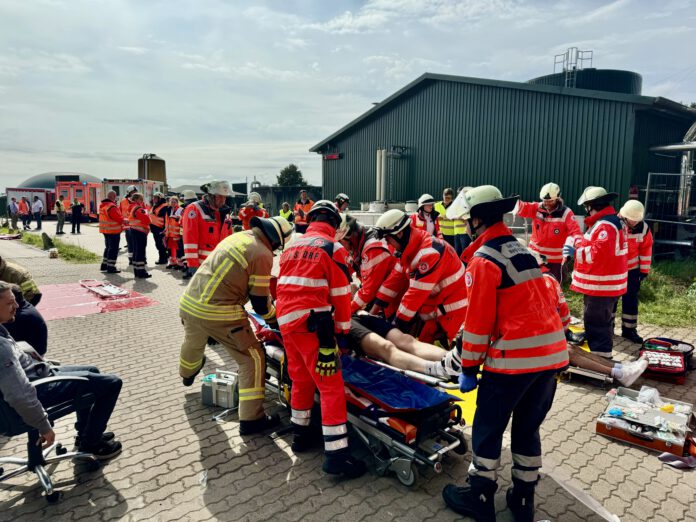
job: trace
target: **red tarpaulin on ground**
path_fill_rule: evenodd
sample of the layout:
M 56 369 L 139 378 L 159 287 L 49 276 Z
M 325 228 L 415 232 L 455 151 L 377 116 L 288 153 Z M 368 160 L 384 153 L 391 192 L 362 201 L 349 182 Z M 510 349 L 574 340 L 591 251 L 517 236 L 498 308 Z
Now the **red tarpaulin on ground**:
M 123 310 L 139 308 L 159 304 L 156 300 L 133 291 L 128 291 L 128 295 L 113 297 L 103 298 L 78 283 L 65 284 L 43 285 L 40 288 L 43 297 L 37 307 L 45 320 L 50 320 Z

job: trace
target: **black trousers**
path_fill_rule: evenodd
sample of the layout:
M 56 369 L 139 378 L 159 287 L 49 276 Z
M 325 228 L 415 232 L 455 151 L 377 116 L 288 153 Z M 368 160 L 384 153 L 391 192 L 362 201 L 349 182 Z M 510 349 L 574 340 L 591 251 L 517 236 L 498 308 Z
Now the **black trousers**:
M 563 284 L 562 277 L 562 263 L 547 263 L 547 268 L 549 269 L 549 273 L 560 283 Z
M 14 321 L 4 325 L 12 337 L 17 341 L 24 341 L 31 345 L 40 355 L 44 355 L 47 350 L 47 326 L 43 318 L 36 308 L 26 300 L 17 310 Z
M 538 470 L 541 466 L 541 443 L 539 429 L 552 405 L 556 388 L 556 371 L 550 371 L 510 375 L 484 371 L 479 386 L 477 398 L 477 407 L 473 423 L 472 440 L 472 462 L 469 469 L 472 484 L 478 480 L 496 481 L 500 464 L 503 435 L 512 416 L 511 436 L 512 468 L 512 477 L 514 482 L 533 487 L 538 479 Z
M 638 324 L 638 298 L 640 287 L 640 269 L 636 268 L 628 272 L 627 292 L 622 297 L 622 329 L 636 329 Z
M 107 265 L 107 267 L 115 268 L 116 266 L 117 259 L 120 241 L 120 233 L 118 234 L 104 234 L 105 244 L 105 248 L 102 263 Z
M 166 260 L 167 254 L 167 248 L 164 242 L 164 229 L 156 226 L 151 225 L 150 228 L 155 244 L 157 250 L 159 255 L 159 260 Z
M 125 231 L 125 235 L 127 246 L 128 258 L 132 260 L 133 256 L 133 247 L 132 234 L 132 230 L 126 227 Z
M 145 270 L 145 258 L 147 242 L 147 234 L 133 229 L 131 229 L 131 241 L 133 248 L 133 265 L 135 270 Z
M 584 322 L 586 338 L 591 352 L 610 358 L 612 354 L 613 345 L 614 323 L 614 315 L 619 297 L 608 297 L 584 295 Z
M 443 239 L 454 248 L 455 248 L 455 236 L 453 235 L 444 235 L 443 233 Z
M 74 235 L 74 233 L 80 233 L 81 220 L 81 216 L 77 217 L 76 218 L 73 214 L 73 216 L 71 220 L 72 229 L 71 231 Z

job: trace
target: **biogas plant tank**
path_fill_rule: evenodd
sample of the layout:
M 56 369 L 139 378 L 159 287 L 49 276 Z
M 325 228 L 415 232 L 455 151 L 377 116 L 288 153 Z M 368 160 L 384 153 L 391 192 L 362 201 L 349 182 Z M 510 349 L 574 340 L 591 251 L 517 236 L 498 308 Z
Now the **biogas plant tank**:
M 640 74 L 631 71 L 604 69 L 587 68 L 575 71 L 575 88 L 585 89 L 609 92 L 613 92 L 636 95 L 640 95 L 642 91 L 642 78 Z M 527 83 L 539 85 L 546 85 L 563 87 L 566 86 L 566 71 L 539 77 L 528 81 Z

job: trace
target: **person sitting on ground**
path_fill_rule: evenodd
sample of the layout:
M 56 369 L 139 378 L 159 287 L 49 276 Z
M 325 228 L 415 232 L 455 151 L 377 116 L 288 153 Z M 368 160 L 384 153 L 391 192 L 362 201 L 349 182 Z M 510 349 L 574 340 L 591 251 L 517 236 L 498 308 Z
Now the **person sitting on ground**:
M 574 344 L 568 344 L 570 364 L 573 366 L 593 371 L 614 378 L 625 387 L 631 386 L 643 373 L 648 367 L 648 360 L 641 357 L 637 361 L 619 363 L 586 351 Z M 530 250 L 540 266 L 551 298 L 561 318 L 565 331 L 569 332 L 570 320 L 570 312 L 560 284 L 548 268 L 546 257 L 536 251 Z
M 13 338 L 17 341 L 22 341 L 26 342 L 30 345 L 42 356 L 46 354 L 47 350 L 47 342 L 48 332 L 46 323 L 38 310 L 24 298 L 23 294 L 19 286 L 12 284 L 11 286 L 12 292 L 18 305 L 14 321 L 4 324 L 5 327 Z
M 30 272 L 21 265 L 8 261 L 0 256 L 0 280 L 11 284 L 15 284 L 19 286 L 25 299 L 34 306 L 37 306 L 43 296 L 36 283 L 33 279 Z
M 26 424 L 38 430 L 43 448 L 47 448 L 55 444 L 55 435 L 44 408 L 65 402 L 84 394 L 93 394 L 95 398 L 92 406 L 77 411 L 77 421 L 75 425 L 77 431 L 76 444 L 80 451 L 91 453 L 98 459 L 109 459 L 120 453 L 123 445 L 114 439 L 114 434 L 105 430 L 118 398 L 123 382 L 116 375 L 102 374 L 94 366 L 56 366 L 46 361 L 34 350 L 27 345 L 23 348 L 12 337 L 4 326 L 0 326 L 0 392 L 5 400 L 19 415 Z M 0 324 L 12 322 L 18 307 L 10 284 L 0 281 Z M 30 381 L 52 376 L 67 376 L 84 377 L 86 381 L 58 381 L 35 388 Z

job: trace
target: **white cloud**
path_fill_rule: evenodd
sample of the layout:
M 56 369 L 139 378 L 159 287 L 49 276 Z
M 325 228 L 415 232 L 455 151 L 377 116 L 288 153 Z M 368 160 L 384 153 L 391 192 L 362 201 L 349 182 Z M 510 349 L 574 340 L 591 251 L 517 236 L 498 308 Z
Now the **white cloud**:
M 131 46 L 116 46 L 117 49 L 126 53 L 137 55 L 143 55 L 148 53 L 149 49 L 143 47 Z
M 36 71 L 52 73 L 83 73 L 89 71 L 90 67 L 79 57 L 64 53 L 54 53 L 43 50 L 37 50 L 26 48 L 20 49 L 10 49 L 4 54 L 0 54 L 0 75 L 17 76 L 27 72 Z

